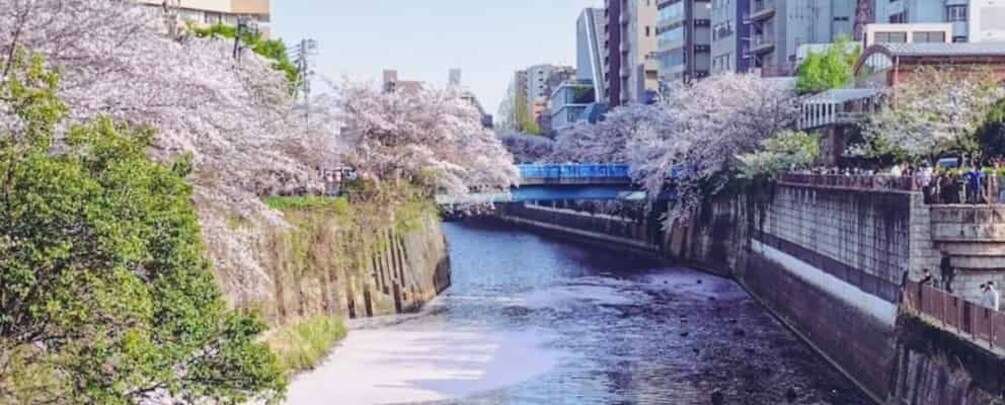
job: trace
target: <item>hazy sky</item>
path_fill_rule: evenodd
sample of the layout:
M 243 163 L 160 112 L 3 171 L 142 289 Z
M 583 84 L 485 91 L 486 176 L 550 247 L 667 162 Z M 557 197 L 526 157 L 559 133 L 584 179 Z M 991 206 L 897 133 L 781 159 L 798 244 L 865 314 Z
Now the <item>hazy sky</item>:
M 318 41 L 319 53 L 315 60 L 315 71 L 336 81 L 345 75 L 353 79 L 378 81 L 384 68 L 397 68 L 401 80 L 420 80 L 445 87 L 450 67 L 463 69 L 462 82 L 472 89 L 489 113 L 495 114 L 515 70 L 539 63 L 575 64 L 576 19 L 583 7 L 603 5 L 603 0 L 274 0 L 272 4 L 272 33 L 290 44 L 308 36 Z

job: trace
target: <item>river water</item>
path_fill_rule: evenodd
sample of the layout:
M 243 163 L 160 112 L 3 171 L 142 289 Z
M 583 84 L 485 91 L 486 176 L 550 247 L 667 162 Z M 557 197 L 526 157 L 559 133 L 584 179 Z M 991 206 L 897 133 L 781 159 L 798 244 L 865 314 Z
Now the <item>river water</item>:
M 561 242 L 508 228 L 444 223 L 451 250 L 453 286 L 418 314 L 352 322 L 350 334 L 319 369 L 295 379 L 287 399 L 290 404 L 384 404 L 407 403 L 458 404 L 814 404 L 870 403 L 867 397 L 729 280 L 616 252 Z

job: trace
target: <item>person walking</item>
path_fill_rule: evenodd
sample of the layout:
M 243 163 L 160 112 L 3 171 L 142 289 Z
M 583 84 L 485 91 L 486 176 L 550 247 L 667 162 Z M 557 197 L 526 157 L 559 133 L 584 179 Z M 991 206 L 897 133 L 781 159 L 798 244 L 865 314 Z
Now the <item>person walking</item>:
M 947 251 L 943 250 L 941 252 L 942 257 L 940 263 L 940 270 L 944 288 L 947 292 L 952 293 L 952 282 L 955 276 L 955 270 L 952 266 L 950 258 Z
M 966 195 L 967 203 L 974 204 L 981 204 L 982 188 L 983 173 L 977 165 L 973 165 L 970 170 L 965 174 L 966 188 Z

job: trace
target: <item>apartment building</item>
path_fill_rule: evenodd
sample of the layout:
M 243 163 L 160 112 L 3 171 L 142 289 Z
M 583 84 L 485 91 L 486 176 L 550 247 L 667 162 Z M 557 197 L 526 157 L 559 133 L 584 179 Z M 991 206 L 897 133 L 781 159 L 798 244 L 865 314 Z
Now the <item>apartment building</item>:
M 162 7 L 169 6 L 174 8 L 177 12 L 180 20 L 200 25 L 224 24 L 236 26 L 240 18 L 246 17 L 257 23 L 263 34 L 268 34 L 270 18 L 270 0 L 137 0 L 139 3 L 153 7 Z
M 751 61 L 751 67 L 759 70 L 766 76 L 788 75 L 794 73 L 797 51 L 800 45 L 815 43 L 830 43 L 842 35 L 852 37 L 856 24 L 856 17 L 859 13 L 858 4 L 855 0 L 750 0 L 745 20 L 750 22 L 750 42 L 748 54 Z
M 711 60 L 711 26 L 712 0 L 661 0 L 658 6 L 657 41 L 660 79 L 665 82 L 684 82 L 705 77 L 710 74 Z
M 749 8 L 749 0 L 711 0 L 711 27 L 710 74 L 726 72 L 747 72 L 750 60 L 748 56 L 750 32 L 749 24 L 744 18 Z
M 626 0 L 627 7 L 622 9 L 626 20 L 622 25 L 622 42 L 621 46 L 622 68 L 621 76 L 622 84 L 622 91 L 621 104 L 634 103 L 649 103 L 659 87 L 658 80 L 658 71 L 656 27 L 658 15 L 658 0 Z
M 952 42 L 972 42 L 1005 41 L 1005 0 L 875 0 L 875 22 L 880 23 L 948 23 L 953 25 Z
M 622 33 L 621 26 L 623 5 L 627 0 L 605 0 L 603 32 L 604 36 L 603 56 L 604 92 L 600 94 L 611 108 L 621 105 L 621 80 L 620 76 L 621 68 L 621 40 Z

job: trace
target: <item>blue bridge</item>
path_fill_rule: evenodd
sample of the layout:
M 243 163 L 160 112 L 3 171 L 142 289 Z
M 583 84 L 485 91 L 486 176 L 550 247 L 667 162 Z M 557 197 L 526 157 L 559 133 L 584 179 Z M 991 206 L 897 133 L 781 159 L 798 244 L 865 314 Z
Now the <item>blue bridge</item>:
M 507 191 L 474 193 L 462 196 L 440 195 L 436 197 L 438 203 L 447 205 L 452 204 L 567 200 L 642 200 L 646 198 L 646 193 L 634 185 L 629 173 L 629 166 L 624 164 L 518 164 L 521 179 L 520 186 Z

